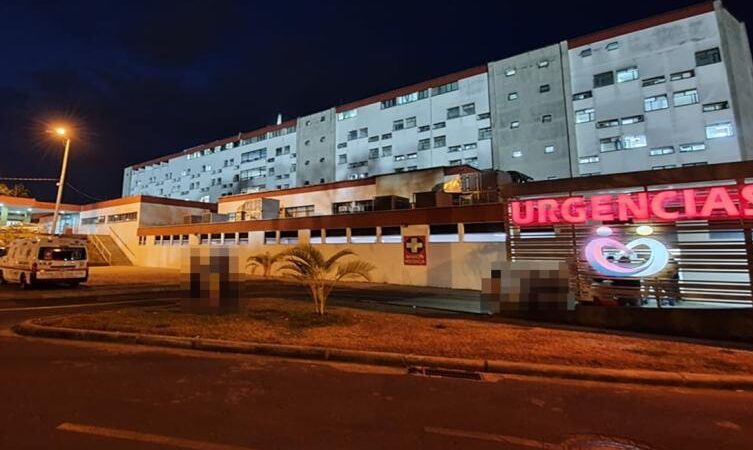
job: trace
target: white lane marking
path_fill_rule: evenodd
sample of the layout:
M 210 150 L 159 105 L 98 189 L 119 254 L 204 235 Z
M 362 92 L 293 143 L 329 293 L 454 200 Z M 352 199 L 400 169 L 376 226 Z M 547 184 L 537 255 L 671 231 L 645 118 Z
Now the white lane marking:
M 0 308 L 0 312 L 11 312 L 28 311 L 43 310 L 58 309 L 77 308 L 89 306 L 111 305 L 140 303 L 151 302 L 163 302 L 172 301 L 175 299 L 146 299 L 142 300 L 121 301 L 109 302 L 96 302 L 80 304 L 66 305 L 57 305 L 47 306 L 31 307 L 9 308 Z
M 537 449 L 554 450 L 559 450 L 563 449 L 560 445 L 529 439 L 519 437 L 461 430 L 437 427 L 425 427 L 424 431 L 428 433 L 456 437 L 475 439 L 495 442 L 499 442 L 519 446 Z
M 192 440 L 154 434 L 137 432 L 133 431 L 87 425 L 71 423 L 63 423 L 55 428 L 58 430 L 93 435 L 108 438 L 160 445 L 193 450 L 254 450 L 252 448 L 220 444 L 209 442 Z

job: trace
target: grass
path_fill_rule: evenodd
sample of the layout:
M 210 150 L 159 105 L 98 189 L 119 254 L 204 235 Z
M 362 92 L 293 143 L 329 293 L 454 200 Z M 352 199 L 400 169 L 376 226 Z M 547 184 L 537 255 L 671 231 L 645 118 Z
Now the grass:
M 200 315 L 184 313 L 177 309 L 134 308 L 39 319 L 40 323 L 53 326 L 180 336 L 200 337 L 244 341 L 290 344 L 454 357 L 500 359 L 509 361 L 625 369 L 642 369 L 706 373 L 747 374 L 753 372 L 753 352 L 666 340 L 659 337 L 652 339 L 532 326 L 522 326 L 456 318 L 429 318 L 410 315 L 369 311 L 343 307 L 330 307 L 324 318 L 313 313 L 313 306 L 304 302 L 274 299 L 256 299 L 249 302 L 243 313 L 224 315 Z

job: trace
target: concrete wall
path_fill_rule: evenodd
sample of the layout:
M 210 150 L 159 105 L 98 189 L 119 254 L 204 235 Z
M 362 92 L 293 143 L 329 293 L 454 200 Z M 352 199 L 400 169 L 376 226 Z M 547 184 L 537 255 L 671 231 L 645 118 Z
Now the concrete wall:
M 373 264 L 378 268 L 372 273 L 374 282 L 420 286 L 429 286 L 462 289 L 481 289 L 481 277 L 487 275 L 492 263 L 505 260 L 505 243 L 429 243 L 427 250 L 427 266 L 403 266 L 403 251 L 401 243 L 389 244 L 380 243 L 370 244 L 318 244 L 317 247 L 327 256 L 346 248 L 351 249 L 357 253 L 359 258 Z M 188 246 L 165 245 L 154 245 L 154 241 L 151 237 L 146 244 L 137 248 L 138 260 L 137 264 L 142 266 L 179 268 Z M 264 232 L 250 232 L 249 245 L 233 245 L 238 250 L 240 263 L 245 266 L 245 262 L 249 256 L 267 251 L 274 253 L 291 248 L 291 245 L 264 245 Z M 428 226 L 410 226 L 402 228 L 404 236 L 429 234 Z M 309 233 L 306 229 L 300 231 L 301 242 L 307 242 Z M 197 243 L 196 239 L 192 235 L 192 243 Z
M 731 101 L 726 62 L 696 67 L 695 52 L 721 46 L 718 23 L 714 11 L 704 14 L 570 49 L 569 54 L 572 93 L 591 91 L 593 98 L 573 101 L 573 110 L 595 108 L 595 121 L 574 125 L 578 150 L 572 154 L 580 174 L 613 173 L 642 170 L 662 166 L 678 166 L 691 163 L 716 163 L 737 161 L 743 158 L 737 136 L 706 140 L 705 126 L 712 123 L 736 120 L 732 109 L 706 113 L 702 112 L 702 104 L 723 101 Z M 624 69 L 635 65 L 640 73 L 638 79 L 596 88 L 594 84 L 594 74 Z M 636 135 L 644 135 L 648 144 L 644 147 L 607 152 L 600 151 L 600 139 Z M 696 104 L 674 107 L 672 93 L 697 88 L 700 102 Z M 650 112 L 644 111 L 644 98 L 663 94 L 668 96 L 669 108 Z M 598 121 L 644 115 L 644 122 L 597 129 Z M 687 143 L 706 143 L 706 151 L 680 153 L 678 146 Z M 650 149 L 673 145 L 674 153 L 661 156 L 649 156 Z M 695 69 L 695 77 L 674 81 L 669 80 L 670 74 Z M 665 75 L 666 83 L 643 87 L 642 80 Z M 583 163 L 578 160 L 585 157 L 596 157 L 598 161 Z M 591 49 L 591 56 L 583 56 L 582 51 Z M 607 46 L 613 43 L 617 49 L 608 50 Z
M 567 112 L 569 103 L 565 99 L 566 77 L 562 61 L 563 52 L 559 44 L 555 44 L 488 64 L 493 133 L 493 156 L 495 169 L 519 171 L 538 180 L 570 177 L 570 149 L 568 139 L 568 119 Z M 517 93 L 518 98 L 513 100 L 507 99 L 510 93 Z M 551 115 L 551 122 L 542 122 L 544 115 Z M 549 92 L 540 92 L 542 86 L 548 86 Z M 552 146 L 553 150 L 547 154 L 547 146 Z
M 296 186 L 301 186 L 335 181 L 335 112 L 333 107 L 329 109 L 299 118 L 297 124 L 297 155 Z

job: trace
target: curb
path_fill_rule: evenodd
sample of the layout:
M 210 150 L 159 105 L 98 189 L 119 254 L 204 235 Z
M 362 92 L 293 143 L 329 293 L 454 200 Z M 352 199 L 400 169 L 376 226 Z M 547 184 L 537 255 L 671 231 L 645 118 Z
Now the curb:
M 143 334 L 42 326 L 28 320 L 13 327 L 13 331 L 21 335 L 37 337 L 132 344 L 228 353 L 251 354 L 313 360 L 319 360 L 399 367 L 419 366 L 432 368 L 503 374 L 619 383 L 716 389 L 753 390 L 753 376 L 665 372 L 646 370 L 585 368 L 557 365 L 512 362 L 497 360 L 473 359 L 426 356 L 386 352 L 364 351 L 293 345 L 257 343 Z

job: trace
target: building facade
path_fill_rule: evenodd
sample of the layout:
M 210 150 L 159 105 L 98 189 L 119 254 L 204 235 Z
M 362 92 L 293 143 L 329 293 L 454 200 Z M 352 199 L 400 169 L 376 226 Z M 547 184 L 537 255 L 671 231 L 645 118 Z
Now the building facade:
M 284 123 L 199 146 L 124 169 L 123 195 L 148 195 L 213 202 L 226 195 L 284 189 L 443 166 L 469 165 L 478 168 L 521 172 L 537 180 L 554 179 L 747 160 L 753 157 L 753 67 L 745 25 L 737 20 L 717 1 L 704 3 L 549 46 L 305 116 Z

